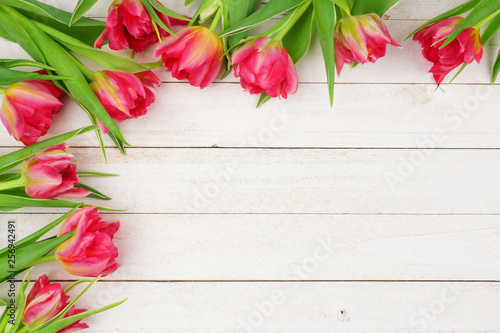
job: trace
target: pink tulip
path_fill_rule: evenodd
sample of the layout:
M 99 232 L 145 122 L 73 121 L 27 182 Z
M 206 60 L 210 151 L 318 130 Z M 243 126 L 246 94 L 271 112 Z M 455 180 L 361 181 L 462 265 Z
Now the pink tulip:
M 94 80 L 90 86 L 113 120 L 120 122 L 127 119 L 135 118 L 147 114 L 147 107 L 151 105 L 155 100 L 155 94 L 147 87 L 152 87 L 161 85 L 161 80 L 151 71 L 146 71 L 141 73 L 133 74 L 123 71 L 111 71 L 106 70 L 96 72 L 94 76 Z M 105 127 L 101 125 L 103 132 L 107 133 L 108 131 Z
M 222 56 L 224 51 L 222 40 L 214 32 L 204 27 L 196 26 L 185 28 L 177 33 L 178 39 L 174 36 L 170 36 L 164 39 L 157 47 L 155 51 L 155 57 L 161 56 L 162 62 L 169 72 L 171 71 L 173 77 L 179 80 L 187 79 L 192 86 L 196 86 L 203 89 L 215 80 L 223 64 L 223 60 Z
M 62 103 L 60 99 L 64 93 L 63 91 L 50 81 L 37 81 L 33 80 L 11 84 L 7 89 L 4 94 L 2 107 L 0 109 L 0 118 L 7 130 L 17 141 L 21 141 L 27 146 L 36 143 L 38 138 L 45 135 L 50 127 L 53 121 L 52 115 L 59 113 Z
M 59 283 L 51 283 L 46 275 L 42 275 L 38 279 L 28 295 L 26 300 L 26 304 L 22 319 L 23 323 L 30 329 L 37 327 L 47 322 L 51 319 L 56 316 L 66 307 L 69 296 L 65 295 L 64 291 Z M 57 332 L 57 333 L 70 332 L 77 330 L 85 329 L 89 327 L 88 325 L 78 321 L 74 323 Z M 73 307 L 63 316 L 66 317 L 87 311 L 86 309 L 76 309 Z
M 443 81 L 446 75 L 459 66 L 465 63 L 470 64 L 475 60 L 479 63 L 481 61 L 483 53 L 481 42 L 479 29 L 469 28 L 462 32 L 458 37 L 445 47 L 441 48 L 447 38 L 464 19 L 461 17 L 452 17 L 437 22 L 420 30 L 414 35 L 413 39 L 418 41 L 423 48 L 422 53 L 425 58 L 434 64 L 430 71 L 433 75 L 435 81 L 438 85 Z
M 335 54 L 337 73 L 340 74 L 344 64 L 360 63 L 364 64 L 368 61 L 374 63 L 379 58 L 385 56 L 387 44 L 401 47 L 391 36 L 386 26 L 380 17 L 376 14 L 366 14 L 368 15 L 344 17 L 340 20 L 336 26 L 334 39 L 335 47 Z
M 109 39 L 109 45 L 112 50 L 119 50 L 129 48 L 137 52 L 141 52 L 149 45 L 158 43 L 159 41 L 150 16 L 140 0 L 114 0 L 109 9 L 105 30 L 95 43 L 95 48 L 101 48 L 105 40 Z M 189 21 L 189 19 L 181 20 L 167 16 L 156 10 L 155 11 L 162 22 L 169 28 L 176 26 L 185 26 Z M 157 26 L 161 36 L 165 37 L 171 35 L 158 25 Z
M 70 163 L 72 155 L 66 152 L 67 145 L 63 144 L 48 148 L 37 153 L 27 160 L 20 170 L 26 193 L 31 197 L 41 199 L 49 199 L 57 197 L 83 197 L 91 193 L 83 188 L 75 188 L 78 183 L 78 175 L 76 172 L 76 165 Z
M 113 237 L 119 227 L 119 222 L 113 223 L 109 223 L 103 220 L 97 211 L 96 207 L 84 207 L 71 214 L 63 224 L 58 234 L 59 237 L 75 230 L 74 235 L 69 239 L 58 246 L 55 250 L 55 257 L 62 265 L 65 270 L 71 274 L 79 276 L 90 277 L 95 277 L 101 275 L 105 276 L 115 271 L 119 266 L 115 260 L 118 255 L 118 251 L 113 242 Z
M 256 40 L 246 43 L 234 53 L 231 58 L 234 69 L 235 77 L 240 78 L 241 86 L 252 94 L 259 94 L 265 92 L 268 96 L 275 97 L 282 97 L 286 99 L 289 94 L 294 94 L 298 88 L 298 78 L 293 61 L 286 50 L 282 46 L 281 42 L 267 37 L 261 37 Z

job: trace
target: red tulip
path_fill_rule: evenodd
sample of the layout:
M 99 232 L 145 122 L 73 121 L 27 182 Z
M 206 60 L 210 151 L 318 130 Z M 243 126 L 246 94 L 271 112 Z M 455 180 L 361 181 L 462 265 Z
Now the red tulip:
M 7 89 L 4 94 L 2 107 L 0 109 L 0 118 L 7 130 L 17 141 L 21 141 L 27 146 L 36 143 L 38 138 L 45 135 L 50 127 L 53 121 L 52 115 L 59 113 L 62 103 L 60 99 L 64 93 L 55 84 L 50 81 L 37 81 L 33 80 L 11 84 Z
M 433 74 L 436 83 L 440 84 L 449 72 L 465 63 L 470 64 L 475 60 L 479 63 L 481 61 L 483 53 L 481 42 L 479 29 L 469 28 L 462 32 L 458 37 L 445 47 L 441 48 L 447 38 L 464 19 L 461 17 L 452 17 L 437 22 L 418 31 L 412 38 L 418 41 L 423 48 L 422 53 L 426 59 L 434 64 L 429 72 Z
M 337 73 L 340 74 L 344 64 L 362 63 L 363 64 L 368 61 L 374 63 L 379 58 L 385 56 L 387 44 L 401 47 L 391 36 L 386 26 L 380 17 L 376 14 L 366 14 L 368 15 L 344 17 L 340 20 L 336 26 L 334 39 L 335 47 L 335 54 Z
M 56 316 L 66 307 L 69 296 L 65 295 L 64 291 L 59 283 L 51 283 L 45 274 L 38 279 L 28 295 L 22 319 L 23 323 L 30 329 L 37 327 L 47 322 L 51 319 Z M 74 323 L 57 332 L 57 333 L 70 332 L 77 330 L 85 329 L 89 327 L 88 325 L 78 321 Z M 76 309 L 73 307 L 63 316 L 66 317 L 87 311 L 86 309 Z
M 95 277 L 101 275 L 105 276 L 115 271 L 119 266 L 115 260 L 118 255 L 118 251 L 113 242 L 113 238 L 119 227 L 119 222 L 113 223 L 109 223 L 103 220 L 97 211 L 96 207 L 84 207 L 71 214 L 62 225 L 60 230 L 57 236 L 62 236 L 75 230 L 74 235 L 69 239 L 58 246 L 55 250 L 55 257 L 62 265 L 65 270 L 71 274 L 79 276 L 90 277 Z
M 146 9 L 143 5 L 140 0 L 114 0 L 109 9 L 105 30 L 95 43 L 95 48 L 101 48 L 105 40 L 109 39 L 109 45 L 112 50 L 119 50 L 129 48 L 137 52 L 141 52 L 149 45 L 155 44 L 159 41 L 151 19 Z M 190 20 L 181 20 L 167 16 L 160 12 L 155 10 L 156 13 L 163 23 L 170 28 L 174 26 L 185 26 Z M 159 34 L 164 37 L 170 34 L 158 25 Z
M 239 78 L 243 88 L 253 94 L 259 94 L 265 92 L 268 96 L 275 97 L 282 97 L 286 99 L 288 94 L 294 94 L 298 88 L 298 77 L 292 60 L 287 51 L 283 47 L 281 42 L 267 37 L 261 37 L 256 40 L 246 43 L 234 53 L 231 58 L 234 69 L 235 77 Z
M 215 80 L 223 64 L 223 60 L 222 56 L 224 51 L 222 40 L 213 32 L 207 28 L 199 26 L 185 28 L 177 33 L 178 37 L 172 36 L 167 37 L 157 47 L 155 51 L 155 57 L 161 56 L 162 62 L 169 72 L 171 71 L 173 77 L 179 80 L 187 79 L 192 86 L 196 86 L 202 88 L 206 87 Z
M 120 122 L 127 119 L 135 118 L 147 114 L 147 107 L 151 105 L 155 100 L 155 94 L 147 87 L 152 87 L 161 85 L 161 80 L 151 71 L 146 71 L 141 73 L 133 74 L 123 71 L 111 71 L 106 70 L 95 72 L 94 79 L 90 86 L 113 120 Z M 107 133 L 108 131 L 105 127 L 101 125 L 103 132 Z
M 37 153 L 27 160 L 20 170 L 26 193 L 31 197 L 41 199 L 49 199 L 57 197 L 83 197 L 91 193 L 83 188 L 75 188 L 78 183 L 78 175 L 76 172 L 76 165 L 70 163 L 72 155 L 66 152 L 67 145 L 62 144 L 60 145 L 48 148 Z

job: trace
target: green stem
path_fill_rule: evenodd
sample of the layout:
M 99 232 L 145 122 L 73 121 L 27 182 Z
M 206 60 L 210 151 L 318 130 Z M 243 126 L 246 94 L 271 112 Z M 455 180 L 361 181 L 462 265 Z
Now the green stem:
M 499 14 L 500 14 L 500 9 L 498 10 L 483 20 L 472 27 L 472 28 L 477 29 L 481 28 L 484 25 L 490 21 L 494 18 Z
M 41 257 L 30 264 L 28 265 L 31 266 L 36 266 L 36 265 L 48 262 L 55 261 L 57 260 L 55 256 L 55 254 L 51 254 Z
M 29 332 L 29 330 L 27 326 L 24 326 L 22 329 L 17 331 L 17 333 L 24 333 Z
M 312 3 L 312 0 L 308 0 L 288 14 L 281 22 L 262 35 L 266 36 L 270 36 L 274 35 L 274 39 L 281 41 L 290 30 L 293 27 L 306 11 Z
M 94 73 L 94 72 L 87 68 L 76 58 L 68 52 L 69 57 L 70 57 L 82 73 L 89 81 L 93 81 Z
M 220 8 L 218 9 L 216 15 L 213 20 L 211 25 L 210 28 L 211 31 L 215 32 L 220 21 L 222 17 L 222 7 L 218 7 Z
M 0 94 L 4 94 L 7 89 L 7 88 L 0 87 Z
M 16 179 L 0 183 L 0 190 L 6 190 L 15 188 L 22 187 L 24 186 L 22 178 L 21 177 Z

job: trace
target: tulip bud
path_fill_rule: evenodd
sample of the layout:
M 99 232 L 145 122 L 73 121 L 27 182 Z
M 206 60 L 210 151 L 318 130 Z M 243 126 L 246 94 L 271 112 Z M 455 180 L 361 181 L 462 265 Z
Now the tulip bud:
M 271 97 L 282 97 L 286 99 L 289 94 L 294 94 L 298 88 L 298 77 L 292 60 L 287 51 L 283 47 L 280 41 L 272 39 L 268 37 L 261 37 L 256 40 L 247 43 L 233 53 L 231 58 L 234 69 L 235 77 L 240 78 L 241 86 L 252 94 L 259 94 L 264 92 Z
M 41 199 L 49 199 L 57 197 L 82 197 L 87 196 L 90 192 L 82 188 L 75 188 L 78 183 L 78 175 L 76 172 L 76 165 L 70 163 L 72 155 L 66 152 L 67 145 L 63 144 L 48 148 L 37 153 L 27 160 L 20 170 L 21 176 L 26 193 L 31 197 Z
M 76 211 L 69 216 L 63 224 L 58 234 L 58 237 L 66 234 L 75 231 L 74 235 L 55 248 L 55 257 L 62 265 L 65 270 L 71 274 L 79 276 L 90 277 L 105 276 L 115 271 L 119 266 L 115 260 L 118 256 L 118 251 L 113 242 L 113 238 L 119 227 L 119 222 L 113 223 L 109 223 L 103 220 L 97 211 L 96 207 L 85 207 Z
M 166 38 L 157 46 L 154 56 L 157 57 L 161 56 L 162 62 L 167 69 L 167 71 L 171 71 L 173 77 L 179 80 L 187 79 L 192 86 L 196 86 L 203 89 L 215 80 L 223 64 L 223 44 L 219 36 L 207 28 L 200 26 L 192 26 L 181 30 L 177 34 L 177 39 L 174 35 Z
M 129 48 L 139 53 L 143 51 L 148 45 L 152 45 L 158 43 L 158 37 L 155 30 L 150 16 L 140 0 L 115 0 L 110 7 L 107 18 L 105 30 L 95 43 L 95 48 L 101 48 L 106 40 L 109 38 L 109 47 L 114 50 L 120 50 Z M 156 14 L 165 25 L 169 28 L 176 26 L 185 26 L 190 20 L 181 20 L 167 16 L 155 9 Z M 157 27 L 161 36 L 165 37 L 171 35 L 158 25 Z
M 155 100 L 155 94 L 147 87 L 152 87 L 161 85 L 161 80 L 151 71 L 146 71 L 141 73 L 133 74 L 123 71 L 113 71 L 105 70 L 94 73 L 94 81 L 89 85 L 113 120 L 120 122 L 127 119 L 135 118 L 147 114 L 147 107 L 151 105 Z M 101 125 L 101 129 L 106 133 L 108 132 L 107 128 Z
M 31 330 L 47 322 L 51 319 L 59 314 L 67 305 L 68 297 L 64 292 L 59 283 L 51 283 L 46 275 L 42 275 L 36 282 L 27 297 L 22 319 L 23 323 Z M 89 328 L 89 326 L 78 321 L 57 332 L 60 333 Z M 76 309 L 73 307 L 63 316 L 66 317 L 87 311 L 86 309 Z
M 422 53 L 425 58 L 434 64 L 429 72 L 433 74 L 434 79 L 437 84 L 440 84 L 448 73 L 459 66 L 465 63 L 470 64 L 475 60 L 479 63 L 481 61 L 483 53 L 481 42 L 479 29 L 469 28 L 465 30 L 454 40 L 443 48 L 440 47 L 445 43 L 447 38 L 464 19 L 461 17 L 451 17 L 437 22 L 420 30 L 412 38 L 419 42 L 422 47 Z
M 352 64 L 359 62 L 363 64 L 368 61 L 374 63 L 379 58 L 385 56 L 387 44 L 401 47 L 391 36 L 386 26 L 380 17 L 376 14 L 366 14 L 368 15 L 343 17 L 336 25 L 334 40 L 335 44 L 335 55 L 337 71 L 339 75 L 345 63 Z
M 11 84 L 4 93 L 3 102 L 0 112 L 0 118 L 7 130 L 17 141 L 21 141 L 27 146 L 36 143 L 38 138 L 45 135 L 50 127 L 53 121 L 52 115 L 59 113 L 62 105 L 60 98 L 65 93 L 50 81 L 41 81 L 32 80 Z

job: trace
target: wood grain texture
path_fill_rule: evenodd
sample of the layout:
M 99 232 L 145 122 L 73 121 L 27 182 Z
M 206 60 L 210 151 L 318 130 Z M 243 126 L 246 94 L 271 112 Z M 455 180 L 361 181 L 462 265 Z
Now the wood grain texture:
M 459 0 L 403 0 L 384 17 L 391 34 L 403 45 L 403 49 L 388 47 L 387 55 L 376 63 L 344 70 L 337 82 L 334 108 L 330 110 L 320 45 L 313 43 L 310 53 L 296 66 L 301 84 L 298 93 L 287 100 L 275 100 L 256 110 L 257 97 L 244 92 L 232 75 L 202 91 L 172 79 L 167 72 L 155 70 L 165 83 L 156 90 L 157 100 L 145 117 L 119 124 L 133 146 L 125 158 L 114 149 L 108 149 L 109 164 L 105 164 L 92 132 L 69 142 L 79 170 L 119 173 L 120 178 L 82 180 L 114 198 L 100 204 L 129 209 L 123 213 L 102 213 L 106 220 L 122 222 L 116 238 L 122 268 L 95 286 L 78 306 L 92 309 L 126 298 L 124 306 L 88 319 L 92 332 L 251 333 L 405 333 L 491 333 L 499 331 L 500 285 L 500 182 L 499 85 L 489 86 L 490 70 L 500 43 L 497 37 L 486 49 L 482 65 L 472 64 L 451 84 L 436 87 L 428 71 L 431 65 L 421 56 L 418 43 L 402 40 L 421 23 L 463 2 Z M 57 209 L 26 209 L 0 215 L 0 221 L 16 219 L 19 236 L 27 235 L 59 216 Z M 47 138 L 89 124 L 85 114 L 68 99 Z M 35 268 L 35 277 L 43 273 L 66 284 L 75 278 L 62 271 L 57 262 Z M 14 44 L 0 41 L 1 58 L 25 58 L 27 54 Z M 0 133 L 0 156 L 21 147 L 1 128 Z M 104 18 L 111 1 L 102 0 L 89 12 L 93 17 Z M 197 3 L 185 9 L 180 1 L 163 2 L 172 9 L 191 16 Z M 42 0 L 70 11 L 77 1 Z M 141 61 L 152 61 L 151 50 L 135 58 Z M 0 223 L 0 247 L 5 246 L 4 223 Z
M 500 214 L 500 155 L 497 150 L 385 150 L 355 149 L 351 150 L 309 149 L 131 149 L 126 157 L 115 150 L 108 150 L 109 165 L 103 161 L 100 150 L 96 148 L 71 148 L 80 171 L 112 172 L 122 176 L 108 179 L 92 178 L 85 179 L 85 183 L 114 198 L 111 203 L 114 208 L 127 208 L 130 213 L 326 213 L 343 214 L 347 213 L 458 214 Z M 0 149 L 0 155 L 10 150 Z
M 266 333 L 270 332 L 319 333 L 344 332 L 349 333 L 368 332 L 387 333 L 416 332 L 497 333 L 500 322 L 497 311 L 500 306 L 500 283 L 375 283 L 371 282 L 341 283 L 212 283 L 164 283 L 112 282 L 98 284 L 81 300 L 80 305 L 90 309 L 123 299 L 125 294 L 129 299 L 120 307 L 86 320 L 91 327 L 91 332 L 150 332 L 187 333 L 196 332 L 219 333 Z
M 103 214 L 105 221 L 121 221 L 121 228 L 116 237 L 116 244 L 120 251 L 120 270 L 107 278 L 111 280 L 178 281 L 254 280 L 280 281 L 295 280 L 334 280 L 338 281 L 383 280 L 500 280 L 500 218 L 496 216 L 456 216 L 434 215 L 419 216 L 401 215 L 232 215 Z M 59 217 L 53 214 L 34 215 L 24 214 L 10 214 L 2 216 L 17 221 L 19 237 L 24 237 Z M 73 279 L 56 263 L 36 267 L 34 274 L 45 272 L 55 279 Z M 0 248 L 6 238 L 1 231 Z

